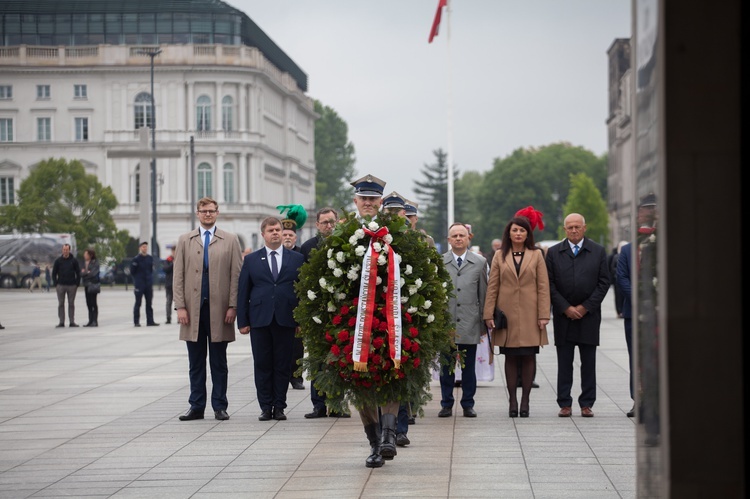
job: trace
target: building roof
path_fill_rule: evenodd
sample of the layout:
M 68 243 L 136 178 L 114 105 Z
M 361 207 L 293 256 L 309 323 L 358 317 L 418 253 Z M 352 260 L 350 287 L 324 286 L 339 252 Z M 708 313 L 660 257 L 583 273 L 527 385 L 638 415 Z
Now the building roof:
M 238 22 L 239 28 L 238 39 L 245 45 L 258 48 L 264 56 L 282 71 L 291 74 L 301 91 L 307 91 L 307 75 L 264 31 L 243 12 L 220 0 L 1 0 L 0 5 L 0 46 L 5 43 L 1 34 L 16 33 L 16 26 L 25 33 L 38 30 L 41 22 L 38 18 L 28 18 L 29 15 L 53 15 L 56 22 L 60 22 L 68 15 L 74 16 L 78 15 L 103 14 L 157 14 L 157 17 L 175 14 L 210 16 L 211 20 L 226 16 L 226 20 Z

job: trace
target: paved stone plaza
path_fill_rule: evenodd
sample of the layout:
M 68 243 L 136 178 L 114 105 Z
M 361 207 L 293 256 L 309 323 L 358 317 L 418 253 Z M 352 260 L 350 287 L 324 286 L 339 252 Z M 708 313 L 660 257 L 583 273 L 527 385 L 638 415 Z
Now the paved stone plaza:
M 530 417 L 509 419 L 501 356 L 496 356 L 494 382 L 480 382 L 476 397 L 477 418 L 452 417 L 438 418 L 440 392 L 437 380 L 432 383 L 433 400 L 409 430 L 410 446 L 398 449 L 398 457 L 376 470 L 363 466 L 370 449 L 358 417 L 307 420 L 302 416 L 312 409 L 309 390 L 288 390 L 288 421 L 258 422 L 259 409 L 255 396 L 250 340 L 243 336 L 229 346 L 229 421 L 215 421 L 209 406 L 204 421 L 181 422 L 176 418 L 188 408 L 187 352 L 175 325 L 165 325 L 164 290 L 155 290 L 155 318 L 161 327 L 132 327 L 133 290 L 105 287 L 99 298 L 99 328 L 58 328 L 56 293 L 0 290 L 0 321 L 7 329 L 0 331 L 0 498 L 55 497 L 178 498 L 359 498 L 382 497 L 453 498 L 631 498 L 636 496 L 635 421 L 625 416 L 632 404 L 628 394 L 628 361 L 621 319 L 616 319 L 612 292 L 606 297 L 597 367 L 598 394 L 594 418 L 581 418 L 575 403 L 573 418 L 557 418 L 555 346 L 546 346 L 538 357 L 537 389 L 532 390 Z M 87 323 L 85 297 L 78 292 L 76 322 Z M 573 398 L 577 398 L 581 390 L 574 385 Z M 576 365 L 575 385 L 580 381 Z

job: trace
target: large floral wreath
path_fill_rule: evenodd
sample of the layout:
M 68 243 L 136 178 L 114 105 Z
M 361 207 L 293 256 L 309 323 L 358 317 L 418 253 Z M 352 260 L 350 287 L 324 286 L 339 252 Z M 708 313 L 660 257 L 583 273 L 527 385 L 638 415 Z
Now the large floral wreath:
M 454 329 L 447 307 L 448 296 L 452 291 L 452 282 L 436 249 L 427 245 L 422 233 L 410 229 L 403 218 L 382 213 L 374 220 L 359 221 L 351 212 L 317 250 L 312 250 L 309 262 L 302 266 L 296 289 L 300 301 L 295 313 L 308 354 L 303 360 L 301 369 L 306 370 L 316 389 L 327 394 L 327 403 L 332 410 L 343 411 L 350 402 L 357 408 L 407 400 L 417 412 L 431 397 L 429 390 L 432 369 L 439 369 L 443 353 L 455 348 L 451 333 Z

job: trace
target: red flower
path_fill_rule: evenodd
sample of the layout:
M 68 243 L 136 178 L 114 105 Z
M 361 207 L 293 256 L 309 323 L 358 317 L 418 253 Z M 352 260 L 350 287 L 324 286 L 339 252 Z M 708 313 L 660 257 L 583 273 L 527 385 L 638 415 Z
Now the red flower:
M 341 330 L 338 334 L 338 340 L 342 342 L 344 342 L 348 340 L 349 338 L 349 332 L 346 330 Z
M 340 350 L 338 346 L 338 345 L 333 344 L 335 345 L 332 345 L 330 350 L 333 355 L 337 357 L 340 355 Z
M 338 361 L 339 367 L 344 368 L 347 366 L 347 361 L 342 359 Z
M 372 321 L 372 329 L 377 329 L 379 326 L 381 322 L 378 318 L 373 316 Z
M 397 372 L 397 376 L 399 379 L 403 379 L 405 376 L 405 374 L 403 370 L 399 369 Z
M 402 312 L 403 315 L 409 324 L 410 323 L 412 322 L 412 316 L 407 312 Z
M 356 324 L 356 317 L 351 317 L 348 322 L 348 326 L 350 327 L 354 327 Z
M 415 342 L 414 341 L 411 345 L 411 352 L 414 353 L 418 352 L 420 349 L 420 347 L 419 343 Z
M 409 333 L 410 331 L 412 337 L 416 338 L 419 334 L 419 332 L 417 328 L 415 327 L 410 327 L 409 329 Z
M 333 338 L 328 331 L 326 331 L 325 336 L 326 341 L 330 343 L 331 341 L 332 343 L 334 339 Z
M 408 339 L 410 338 L 403 337 L 402 340 L 402 345 L 403 349 L 408 350 L 406 351 L 410 350 L 411 346 L 411 340 Z
M 373 339 L 372 344 L 375 349 L 381 349 L 384 343 L 384 339 L 381 337 L 377 337 Z
M 385 362 L 383 364 L 383 369 L 385 370 L 389 370 L 391 369 L 393 365 L 390 360 L 385 360 Z
M 381 321 L 378 327 L 378 329 L 384 332 L 387 332 L 388 330 L 388 323 L 385 321 Z
M 350 343 L 343 348 L 343 352 L 348 356 L 346 357 L 351 357 L 351 356 L 353 349 L 353 345 Z
M 374 373 L 378 371 L 380 367 L 374 364 L 373 364 L 368 368 L 369 372 L 373 372 Z
M 374 354 L 371 358 L 373 364 L 380 364 L 382 360 L 381 356 L 377 354 Z
M 337 315 L 333 317 L 332 322 L 334 325 L 338 325 L 341 323 L 342 319 L 343 318 L 339 315 Z
M 413 364 L 414 368 L 417 368 L 420 364 L 420 360 L 419 358 L 415 358 L 414 360 L 413 358 Z
M 341 307 L 340 312 L 341 315 L 346 315 L 348 314 L 350 310 L 348 306 L 346 305 L 345 305 Z

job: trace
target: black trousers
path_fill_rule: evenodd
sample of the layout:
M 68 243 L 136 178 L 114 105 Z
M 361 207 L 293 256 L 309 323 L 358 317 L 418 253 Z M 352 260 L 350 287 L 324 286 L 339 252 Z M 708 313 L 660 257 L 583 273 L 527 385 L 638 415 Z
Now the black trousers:
M 215 411 L 226 410 L 228 406 L 227 393 L 228 380 L 227 351 L 228 342 L 210 342 L 210 308 L 206 300 L 200 311 L 198 342 L 186 341 L 189 360 L 190 392 L 189 402 L 192 410 L 204 411 L 207 402 L 206 375 L 206 356 L 209 355 L 212 383 L 212 390 L 211 405 Z
M 285 409 L 287 405 L 286 400 L 290 379 L 293 342 L 296 328 L 281 326 L 274 319 L 269 326 L 251 328 L 250 335 L 254 364 L 254 374 L 256 390 L 259 405 L 262 411 L 275 409 Z
M 593 407 L 596 399 L 596 345 L 592 345 L 577 343 L 566 342 L 562 344 L 556 344 L 558 367 L 557 392 L 557 402 L 560 407 L 572 407 L 571 391 L 573 384 L 573 365 L 576 347 L 578 346 L 581 364 L 580 370 L 581 380 L 581 394 L 578 399 L 579 407 Z

